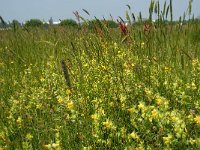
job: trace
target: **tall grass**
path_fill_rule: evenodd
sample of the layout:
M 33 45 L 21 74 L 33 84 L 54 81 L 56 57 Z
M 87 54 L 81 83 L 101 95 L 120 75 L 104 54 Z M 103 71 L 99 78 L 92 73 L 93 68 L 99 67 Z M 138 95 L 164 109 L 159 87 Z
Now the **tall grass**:
M 161 14 L 159 3 L 152 3 L 150 9 L 150 21 L 145 23 L 149 26 L 146 30 L 143 22 L 138 25 L 128 27 L 128 35 L 122 35 L 120 29 L 110 29 L 98 19 L 94 30 L 82 29 L 67 29 L 60 27 L 45 29 L 19 29 L 15 31 L 0 31 L 0 87 L 0 117 L 0 148 L 5 149 L 199 149 L 200 143 L 200 94 L 200 65 L 199 61 L 200 57 L 198 32 L 200 34 L 200 26 L 190 21 L 183 25 L 177 24 L 166 24 L 163 18 L 168 16 L 168 10 L 173 21 L 172 8 L 172 0 L 168 7 L 166 3 Z M 151 21 L 151 13 L 157 13 L 159 21 L 153 25 Z M 130 6 L 126 14 L 130 23 L 134 18 L 129 17 Z

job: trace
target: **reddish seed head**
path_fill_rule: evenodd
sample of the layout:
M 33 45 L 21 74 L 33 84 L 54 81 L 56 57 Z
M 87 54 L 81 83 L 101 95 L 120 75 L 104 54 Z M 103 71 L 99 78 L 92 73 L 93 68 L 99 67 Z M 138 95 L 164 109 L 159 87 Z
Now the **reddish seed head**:
M 124 35 L 127 35 L 128 31 L 126 24 L 123 23 L 117 19 L 117 21 L 119 25 L 119 27 L 121 31 Z
M 144 25 L 144 32 L 149 32 L 151 28 L 151 25 L 147 22 L 145 22 Z

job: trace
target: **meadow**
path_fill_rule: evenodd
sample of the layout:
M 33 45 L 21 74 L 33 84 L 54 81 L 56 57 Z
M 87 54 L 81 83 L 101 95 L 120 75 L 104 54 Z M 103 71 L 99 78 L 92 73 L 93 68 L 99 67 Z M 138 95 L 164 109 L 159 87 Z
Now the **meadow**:
M 93 29 L 85 27 L 77 28 L 63 27 L 35 28 L 0 31 L 0 146 L 0 150 L 29 149 L 79 149 L 88 150 L 98 149 L 147 150 L 164 149 L 189 149 L 193 150 L 200 149 L 200 33 L 200 24 L 193 21 L 187 21 L 183 25 L 179 23 L 174 24 L 143 22 L 138 25 L 128 26 L 126 34 L 120 28 L 110 29 L 102 22 L 98 20 Z

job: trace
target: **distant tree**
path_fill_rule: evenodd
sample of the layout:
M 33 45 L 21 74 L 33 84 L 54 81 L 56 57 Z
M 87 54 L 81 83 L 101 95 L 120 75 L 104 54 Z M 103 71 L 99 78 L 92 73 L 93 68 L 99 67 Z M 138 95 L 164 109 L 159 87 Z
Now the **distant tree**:
M 14 32 L 15 31 L 21 27 L 22 26 L 20 22 L 19 21 L 14 19 L 10 24 L 9 22 L 9 27 L 13 28 Z
M 15 27 L 13 26 L 17 27 L 21 27 L 21 23 L 17 20 L 14 19 L 11 24 L 12 27 Z
M 61 26 L 70 26 L 75 27 L 79 25 L 76 23 L 77 22 L 72 19 L 64 19 L 66 20 L 62 20 L 60 23 Z
M 118 25 L 115 21 L 111 20 L 104 20 L 106 19 L 102 20 L 92 19 L 94 20 L 87 21 L 89 22 L 85 22 L 81 25 L 84 27 L 88 27 L 88 29 L 95 29 L 97 26 L 97 28 L 101 28 L 101 24 L 102 26 L 103 24 L 108 28 L 117 28 L 118 26 Z
M 27 27 L 40 27 L 44 24 L 43 23 L 41 20 L 37 19 L 32 19 L 28 21 L 25 23 L 26 28 Z
M 53 19 L 52 16 L 49 20 L 49 25 L 53 25 Z
M 106 20 L 105 22 L 108 28 L 117 28 L 118 26 L 118 25 L 115 21 L 111 20 Z

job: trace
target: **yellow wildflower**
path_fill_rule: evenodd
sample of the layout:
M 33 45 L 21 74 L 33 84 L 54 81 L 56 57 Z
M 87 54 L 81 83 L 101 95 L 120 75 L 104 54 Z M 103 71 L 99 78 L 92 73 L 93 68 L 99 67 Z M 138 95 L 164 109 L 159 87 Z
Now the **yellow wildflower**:
M 157 105 L 161 105 L 162 103 L 162 99 L 161 98 L 157 98 L 156 101 L 156 102 Z
M 51 144 L 47 144 L 42 146 L 47 149 L 51 149 L 52 145 L 51 147 Z
M 197 66 L 199 62 L 197 61 L 199 60 L 196 59 L 192 60 L 192 65 L 193 67 Z
M 122 127 L 120 131 L 123 138 L 125 138 L 126 134 L 126 128 L 124 127 Z
M 190 137 L 189 143 L 190 141 L 190 144 L 194 145 L 196 142 L 196 140 L 191 138 Z
M 89 146 L 87 147 L 83 147 L 83 150 L 91 150 L 93 149 Z
M 58 100 L 57 100 L 59 104 L 62 104 L 64 100 L 63 99 L 62 97 L 58 97 Z
M 197 88 L 194 82 L 192 82 L 191 85 L 192 90 L 196 90 Z
M 114 44 L 114 48 L 117 49 L 118 48 L 118 44 L 115 42 Z
M 22 119 L 21 117 L 17 117 L 19 118 L 15 121 L 19 124 L 21 124 L 23 120 Z
M 144 103 L 140 102 L 138 106 L 139 109 L 143 110 L 145 107 Z
M 104 128 L 108 129 L 112 129 L 113 128 L 114 129 L 115 128 L 112 122 L 112 120 L 111 122 L 108 118 L 106 121 L 102 123 L 104 127 Z
M 44 82 L 45 80 L 44 76 L 43 78 L 42 76 L 40 79 L 41 82 Z
M 70 89 L 67 89 L 66 92 L 67 95 L 71 95 L 72 93 Z
M 130 135 L 131 138 L 134 139 L 138 139 L 139 138 L 137 134 L 134 132 L 133 131 Z
M 130 108 L 129 107 L 128 112 L 132 113 L 136 111 L 135 110 L 134 108 Z
M 28 140 L 32 140 L 33 136 L 29 133 L 26 135 L 26 139 Z
M 72 101 L 68 101 L 70 102 L 67 102 L 67 108 L 69 109 L 73 109 L 74 107 L 74 105 Z
M 52 146 L 52 148 L 59 148 L 60 146 L 60 144 L 58 143 L 53 143 Z
M 167 74 L 168 73 L 171 72 L 171 68 L 166 66 L 165 65 L 164 70 Z
M 96 114 L 92 114 L 91 117 L 94 121 L 98 119 L 98 115 Z
M 144 90 L 146 95 L 149 96 L 153 95 L 152 94 L 151 90 L 149 88 L 145 88 Z
M 199 125 L 200 125 L 200 116 L 196 116 L 194 119 L 194 122 Z
M 95 104 L 99 101 L 96 99 L 95 99 L 91 101 L 94 105 Z
M 165 144 L 169 144 L 171 141 L 172 137 L 171 133 L 170 135 L 169 133 L 167 137 L 163 137 L 163 140 Z
M 40 103 L 38 104 L 36 104 L 36 108 L 39 109 L 43 108 L 42 107 L 42 104 Z
M 151 113 L 152 118 L 156 118 L 158 115 L 158 113 L 156 109 L 154 109 Z
M 107 70 L 106 66 L 102 65 L 101 68 L 104 72 L 105 71 Z
M 49 149 L 53 149 L 60 150 L 61 148 L 60 149 L 60 144 L 58 143 L 53 143 L 51 144 L 47 144 L 43 146 L 44 148 Z
M 145 43 L 143 42 L 141 42 L 141 48 L 143 49 L 145 45 Z

